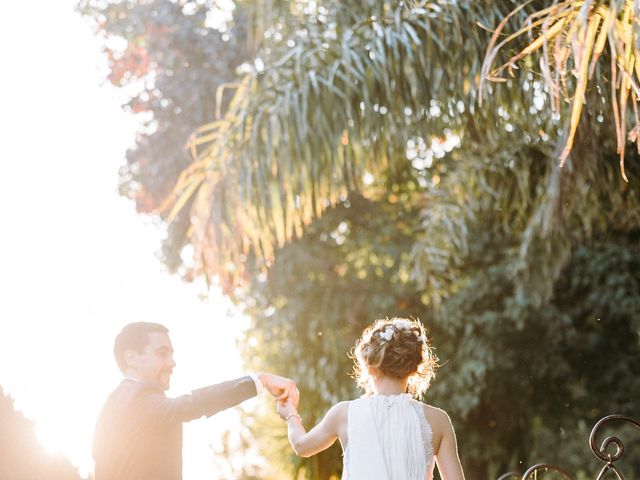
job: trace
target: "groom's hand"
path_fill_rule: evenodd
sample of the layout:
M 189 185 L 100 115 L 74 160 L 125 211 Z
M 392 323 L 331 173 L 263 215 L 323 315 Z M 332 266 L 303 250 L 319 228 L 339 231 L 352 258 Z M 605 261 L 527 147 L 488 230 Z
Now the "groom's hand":
M 268 373 L 260 373 L 258 377 L 264 387 L 278 400 L 286 400 L 296 405 L 298 404 L 299 393 L 295 382 L 288 378 L 275 375 Z

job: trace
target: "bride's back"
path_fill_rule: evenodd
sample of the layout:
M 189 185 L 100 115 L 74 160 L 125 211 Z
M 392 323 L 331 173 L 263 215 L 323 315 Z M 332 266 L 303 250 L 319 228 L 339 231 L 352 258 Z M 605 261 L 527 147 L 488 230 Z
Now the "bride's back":
M 428 344 L 424 327 L 416 320 L 395 318 L 378 320 L 364 330 L 354 349 L 354 376 L 359 386 L 369 395 L 360 399 L 336 404 L 327 413 L 320 423 L 307 433 L 295 405 L 290 402 L 279 402 L 278 413 L 287 422 L 289 439 L 297 455 L 308 457 L 329 448 L 339 437 L 344 449 L 343 480 L 431 480 L 436 456 L 440 476 L 446 480 L 465 480 L 458 454 L 454 429 L 446 412 L 411 399 L 422 397 L 434 375 L 437 359 Z
M 345 443 L 343 479 L 355 480 L 375 478 L 382 480 L 421 480 L 432 478 L 434 453 L 433 442 L 433 430 L 425 415 L 425 405 L 412 399 L 407 393 L 397 395 L 376 395 L 348 402 L 346 419 L 347 427 L 347 437 L 343 439 Z

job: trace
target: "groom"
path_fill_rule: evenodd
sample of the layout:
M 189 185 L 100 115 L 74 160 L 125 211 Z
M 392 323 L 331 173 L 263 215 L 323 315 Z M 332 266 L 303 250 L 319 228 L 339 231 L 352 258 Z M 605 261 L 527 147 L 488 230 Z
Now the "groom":
M 295 384 L 292 380 L 267 373 L 247 376 L 198 389 L 177 398 L 168 398 L 164 392 L 169 389 L 171 373 L 175 365 L 172 346 L 166 327 L 156 323 L 139 322 L 126 325 L 115 340 L 114 355 L 124 378 L 107 399 L 98 419 L 94 435 L 93 454 L 95 461 L 95 480 L 182 480 L 182 423 L 204 416 L 210 416 L 254 396 L 265 388 L 275 397 L 281 400 L 297 398 L 298 392 Z

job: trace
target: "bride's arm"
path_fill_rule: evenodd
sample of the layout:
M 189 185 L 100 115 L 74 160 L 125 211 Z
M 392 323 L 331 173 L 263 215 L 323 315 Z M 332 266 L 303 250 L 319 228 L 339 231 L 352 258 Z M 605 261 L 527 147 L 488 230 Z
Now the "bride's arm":
M 279 402 L 278 407 L 278 411 L 281 417 L 286 420 L 288 429 L 288 437 L 291 445 L 298 456 L 304 457 L 308 457 L 327 449 L 333 444 L 338 437 L 341 425 L 346 424 L 348 402 L 342 402 L 337 404 L 330 409 L 320 423 L 313 428 L 307 433 L 301 419 L 297 412 L 295 407 L 291 405 L 287 406 Z
M 436 460 L 439 472 L 443 480 L 464 480 L 464 475 L 458 453 L 456 437 L 455 432 L 449 417 L 444 411 L 440 411 L 441 415 L 438 419 L 439 426 L 442 428 L 443 434 L 441 442 L 436 455 Z

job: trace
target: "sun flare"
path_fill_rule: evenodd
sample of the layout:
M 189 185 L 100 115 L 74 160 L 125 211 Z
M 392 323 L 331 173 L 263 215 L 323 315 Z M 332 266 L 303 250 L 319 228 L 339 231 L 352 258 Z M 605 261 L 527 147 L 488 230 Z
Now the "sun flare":
M 73 10 L 77 0 L 58 2 L 36 0 L 27 10 L 21 2 L 8 3 L 0 20 L 0 53 L 18 74 L 6 76 L 0 94 L 4 117 L 12 121 L 3 144 L 3 157 L 10 159 L 4 178 L 26 181 L 8 181 L 0 193 L 3 205 L 12 205 L 20 198 L 20 208 L 8 208 L 3 221 L 16 227 L 21 234 L 4 236 L 0 257 L 3 270 L 0 286 L 6 295 L 0 305 L 3 328 L 0 335 L 0 386 L 15 400 L 14 407 L 34 422 L 36 438 L 49 454 L 67 456 L 85 478 L 94 469 L 91 452 L 94 423 L 107 396 L 122 378 L 112 355 L 114 337 L 126 322 L 144 320 L 160 322 L 170 329 L 178 364 L 173 376 L 171 394 L 177 395 L 240 375 L 241 367 L 234 341 L 245 324 L 240 318 L 229 321 L 230 302 L 212 291 L 208 302 L 198 300 L 199 290 L 168 274 L 155 256 L 163 232 L 137 214 L 132 204 L 117 194 L 118 171 L 135 136 L 136 122 L 121 110 L 122 99 L 114 89 L 104 85 L 103 58 L 100 44 L 87 23 Z M 196 428 L 185 429 L 185 444 L 198 446 L 185 449 L 185 480 L 215 476 L 209 445 L 220 435 L 220 420 L 200 422 Z

